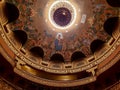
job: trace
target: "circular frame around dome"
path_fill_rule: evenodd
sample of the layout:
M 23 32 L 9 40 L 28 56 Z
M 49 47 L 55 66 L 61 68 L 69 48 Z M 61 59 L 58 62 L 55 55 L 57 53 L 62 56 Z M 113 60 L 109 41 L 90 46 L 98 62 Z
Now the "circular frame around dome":
M 58 0 L 56 1 L 52 0 L 48 2 L 47 3 L 47 4 L 44 11 L 44 16 L 46 24 L 50 27 L 48 28 L 52 28 L 50 29 L 56 32 L 61 32 L 66 33 L 70 31 L 75 28 L 76 28 L 75 24 L 76 26 L 78 24 L 81 17 L 79 16 L 81 16 L 80 11 L 80 9 L 78 9 L 78 6 L 76 2 L 72 0 L 68 1 L 69 0 Z M 69 10 L 71 14 L 71 18 L 70 22 L 66 25 L 65 26 L 61 26 L 56 24 L 53 18 L 54 12 L 59 8 L 63 8 L 61 7 L 68 9 Z
M 62 1 L 58 1 L 60 0 L 56 1 L 53 3 L 52 4 L 49 9 L 49 14 L 48 12 L 49 18 L 49 20 L 52 25 L 56 28 L 62 30 L 60 29 L 64 30 L 69 28 L 75 23 L 77 15 L 76 10 L 76 9 L 73 4 L 69 1 L 66 0 Z M 62 7 L 67 8 L 70 12 L 71 14 L 71 18 L 70 23 L 64 26 L 57 25 L 54 21 L 53 18 L 54 11 L 55 11 L 60 8 L 62 8 Z

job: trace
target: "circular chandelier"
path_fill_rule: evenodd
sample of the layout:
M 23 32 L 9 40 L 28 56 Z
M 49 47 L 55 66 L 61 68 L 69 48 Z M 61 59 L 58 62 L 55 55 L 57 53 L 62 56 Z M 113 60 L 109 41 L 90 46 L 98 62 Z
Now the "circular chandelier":
M 61 0 L 56 0 L 58 1 L 54 1 L 50 6 L 48 12 L 48 17 L 49 21 L 52 25 L 53 27 L 60 30 L 64 30 L 68 29 L 73 26 L 76 20 L 77 14 L 76 8 L 75 7 L 70 1 L 64 0 L 65 1 Z

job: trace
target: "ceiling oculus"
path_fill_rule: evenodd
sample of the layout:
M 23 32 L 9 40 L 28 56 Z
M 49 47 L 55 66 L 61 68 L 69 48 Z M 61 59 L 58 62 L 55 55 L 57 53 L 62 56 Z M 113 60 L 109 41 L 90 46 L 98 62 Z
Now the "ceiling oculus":
M 58 1 L 54 1 L 51 5 L 48 12 L 48 18 L 51 24 L 56 28 L 61 30 L 62 28 L 62 30 L 70 28 L 73 24 L 74 26 L 74 24 L 76 20 L 76 13 L 77 15 L 75 7 L 73 5 L 70 1 L 64 0 L 56 0 Z

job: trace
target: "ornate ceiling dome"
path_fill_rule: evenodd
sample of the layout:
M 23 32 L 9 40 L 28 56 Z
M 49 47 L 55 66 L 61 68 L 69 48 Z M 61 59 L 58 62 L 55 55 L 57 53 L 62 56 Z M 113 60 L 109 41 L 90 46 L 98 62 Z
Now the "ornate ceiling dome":
M 120 10 L 119 8 L 120 2 L 117 0 L 118 3 L 113 3 L 112 4 L 113 0 L 41 0 L 25 0 L 0 0 L 0 49 L 1 53 L 12 66 L 15 73 L 33 82 L 45 85 L 59 87 L 69 87 L 87 84 L 96 81 L 98 76 L 107 70 L 120 60 L 120 56 L 120 19 L 119 15 Z

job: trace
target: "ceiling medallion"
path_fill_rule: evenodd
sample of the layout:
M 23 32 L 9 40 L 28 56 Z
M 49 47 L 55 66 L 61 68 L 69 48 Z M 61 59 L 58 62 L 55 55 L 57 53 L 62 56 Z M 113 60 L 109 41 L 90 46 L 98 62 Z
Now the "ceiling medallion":
M 62 31 L 68 32 L 68 28 L 69 29 L 74 26 L 75 26 L 76 22 L 75 24 L 77 17 L 77 12 L 76 7 L 73 3 L 72 5 L 73 2 L 72 1 L 64 0 L 58 0 L 51 2 L 47 4 L 48 12 L 47 16 L 48 15 L 46 18 L 48 19 L 50 25 L 52 25 L 52 28 L 56 29 L 54 31 L 57 29 L 57 31 L 61 32 Z

